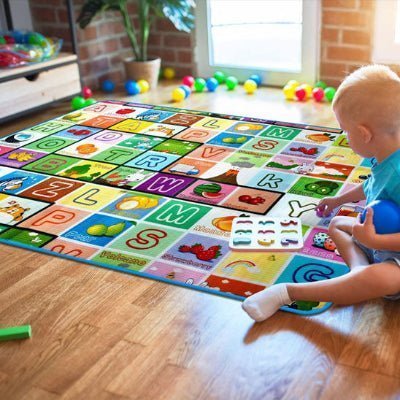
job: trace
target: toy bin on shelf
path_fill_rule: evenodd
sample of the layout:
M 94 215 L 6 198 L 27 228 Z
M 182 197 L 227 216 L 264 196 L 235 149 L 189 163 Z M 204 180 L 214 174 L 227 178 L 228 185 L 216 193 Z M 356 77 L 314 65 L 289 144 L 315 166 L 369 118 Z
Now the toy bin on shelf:
M 0 69 L 0 123 L 10 119 L 14 118 L 23 113 L 44 107 L 52 102 L 70 98 L 81 91 L 81 87 L 77 55 L 69 53 L 61 53 L 57 58 L 50 60 L 17 68 L 5 69 Z

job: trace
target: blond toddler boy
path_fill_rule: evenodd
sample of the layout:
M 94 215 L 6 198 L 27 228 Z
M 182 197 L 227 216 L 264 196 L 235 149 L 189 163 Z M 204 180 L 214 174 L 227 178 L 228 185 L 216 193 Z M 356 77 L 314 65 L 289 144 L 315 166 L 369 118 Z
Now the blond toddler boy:
M 342 129 L 346 132 L 349 145 L 353 151 L 363 157 L 374 159 L 370 177 L 362 184 L 338 196 L 321 199 L 317 209 L 323 216 L 327 216 L 336 208 L 345 203 L 366 200 L 367 204 L 374 200 L 390 200 L 400 206 L 400 79 L 390 68 L 380 65 L 371 65 L 360 68 L 345 78 L 338 90 L 333 102 L 333 110 Z M 245 300 L 241 306 L 255 321 L 262 321 L 270 317 L 282 306 L 297 300 L 329 302 L 344 305 L 352 304 L 380 297 L 392 299 L 400 298 L 400 233 L 388 234 L 377 234 L 373 222 L 373 210 L 368 208 L 364 223 L 352 217 L 337 216 L 332 219 L 329 226 L 329 234 L 335 243 L 340 254 L 350 269 L 349 273 L 336 278 L 308 283 L 284 283 L 273 285 Z

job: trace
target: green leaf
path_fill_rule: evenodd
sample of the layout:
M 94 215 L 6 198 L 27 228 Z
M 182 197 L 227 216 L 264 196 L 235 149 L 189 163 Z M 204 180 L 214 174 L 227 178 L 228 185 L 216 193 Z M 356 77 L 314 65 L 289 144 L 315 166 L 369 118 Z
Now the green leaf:
M 82 29 L 86 27 L 92 20 L 96 15 L 102 11 L 111 10 L 120 10 L 119 1 L 117 0 L 86 0 L 82 7 L 81 12 L 77 20 L 77 22 Z

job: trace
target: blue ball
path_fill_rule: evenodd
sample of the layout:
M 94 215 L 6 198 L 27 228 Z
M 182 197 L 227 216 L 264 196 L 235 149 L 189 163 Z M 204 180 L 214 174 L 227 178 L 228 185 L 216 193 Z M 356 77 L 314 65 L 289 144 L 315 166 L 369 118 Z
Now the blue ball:
M 366 206 L 372 208 L 374 213 L 373 217 L 373 221 L 377 234 L 385 234 L 400 233 L 400 207 L 395 203 L 391 201 L 387 200 L 375 200 Z M 366 215 L 366 208 L 362 214 L 360 220 L 364 222 Z
M 135 95 L 139 94 L 141 90 L 139 85 L 135 81 L 131 80 L 127 80 L 125 84 L 125 89 L 128 95 Z
M 262 77 L 261 79 L 260 75 L 254 74 L 250 76 L 249 79 L 255 81 L 258 87 L 259 86 L 260 86 L 262 81 Z
M 101 86 L 103 91 L 108 93 L 112 93 L 114 91 L 115 85 L 113 81 L 109 80 L 104 80 Z
M 185 98 L 186 98 L 191 94 L 191 90 L 189 86 L 185 85 L 180 85 L 182 86 L 178 86 L 185 91 Z
M 206 85 L 209 92 L 214 92 L 217 88 L 219 85 L 218 80 L 212 77 L 206 80 Z

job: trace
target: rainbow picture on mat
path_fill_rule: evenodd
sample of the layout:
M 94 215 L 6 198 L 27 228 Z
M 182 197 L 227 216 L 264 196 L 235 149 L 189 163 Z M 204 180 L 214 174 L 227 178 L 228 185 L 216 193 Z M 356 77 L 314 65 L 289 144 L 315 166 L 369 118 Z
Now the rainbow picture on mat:
M 342 192 L 359 183 L 369 173 L 370 164 L 356 155 L 348 146 L 345 135 L 337 129 L 218 114 L 159 106 L 113 101 L 102 101 L 83 109 L 0 138 L 0 242 L 68 258 L 145 277 L 185 286 L 232 298 L 242 299 L 272 284 L 282 282 L 304 282 L 331 278 L 349 272 L 327 232 L 329 219 L 316 217 L 315 208 L 321 198 Z M 239 216 L 250 217 L 262 216 L 296 218 L 301 219 L 304 247 L 292 252 L 243 252 L 230 250 L 229 241 L 233 218 Z M 329 304 L 322 303 L 315 305 L 293 304 L 282 308 L 287 311 L 303 314 L 316 314 L 328 308 Z M 350 205 L 336 211 L 344 215 L 356 215 L 361 208 Z

